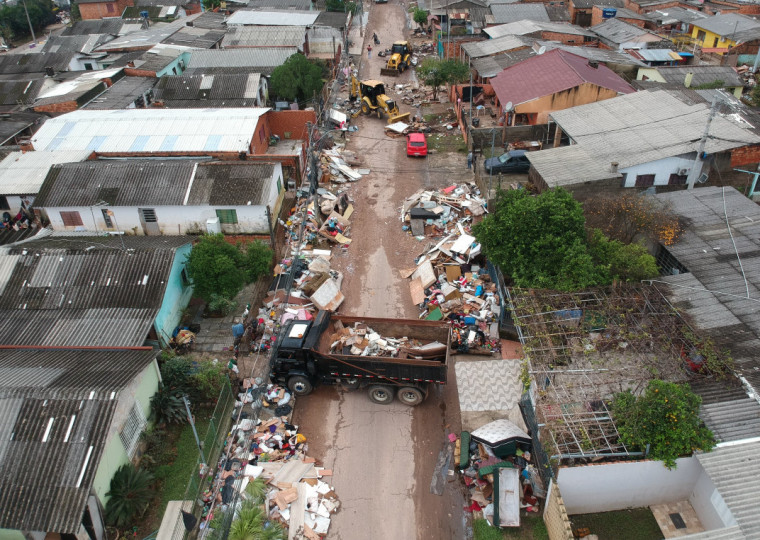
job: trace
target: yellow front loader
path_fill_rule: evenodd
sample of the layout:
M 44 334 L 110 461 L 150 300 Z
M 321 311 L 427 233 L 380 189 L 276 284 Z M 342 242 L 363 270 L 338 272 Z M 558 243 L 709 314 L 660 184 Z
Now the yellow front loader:
M 384 85 L 381 81 L 371 80 L 359 81 L 352 75 L 350 96 L 352 101 L 360 99 L 360 113 L 367 115 L 376 113 L 378 118 L 382 118 L 383 111 L 387 116 L 389 124 L 401 121 L 408 121 L 410 117 L 410 113 L 400 114 L 398 106 L 395 101 L 386 95 Z M 353 116 L 358 116 L 358 112 Z
M 411 45 L 406 41 L 396 41 L 392 46 L 389 58 L 388 59 L 385 68 L 381 68 L 381 75 L 397 76 L 409 67 L 413 51 Z

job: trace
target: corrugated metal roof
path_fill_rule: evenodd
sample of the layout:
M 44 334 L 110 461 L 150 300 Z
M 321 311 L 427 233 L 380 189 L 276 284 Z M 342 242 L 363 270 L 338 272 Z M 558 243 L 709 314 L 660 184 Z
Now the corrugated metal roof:
M 620 8 L 625 7 L 625 0 L 573 0 L 573 4 L 576 9 L 589 9 L 596 5 L 599 6 L 603 6 L 616 7 Z
M 0 350 L 0 527 L 19 530 L 56 531 L 62 533 L 75 533 L 79 531 L 83 512 L 110 430 L 110 426 L 118 401 L 119 392 L 155 359 L 154 351 L 103 351 L 23 349 L 19 350 Z
M 571 19 L 568 7 L 564 5 L 548 4 L 544 4 L 550 21 L 555 22 L 569 22 Z
M 188 26 L 182 29 L 163 40 L 162 43 L 194 48 L 212 48 L 221 42 L 225 36 L 225 30 L 217 29 L 207 29 Z
M 756 495 L 760 490 L 760 442 L 755 441 L 742 444 L 733 444 L 716 448 L 711 452 L 697 455 L 697 458 L 722 497 L 745 538 L 750 539 L 760 538 L 760 516 Z
M 232 74 L 191 75 L 165 76 L 160 79 L 155 89 L 155 100 L 163 102 L 166 106 L 177 108 L 185 106 L 192 107 L 198 106 L 209 107 L 209 100 L 215 102 L 228 101 L 230 107 L 237 102 L 245 103 L 249 106 L 253 105 L 257 96 L 261 78 L 259 73 L 236 73 Z
M 237 10 L 227 20 L 228 27 L 238 25 L 279 26 L 308 26 L 313 25 L 320 13 L 315 11 L 279 10 L 263 11 L 265 10 Z
M 303 52 L 306 32 L 306 28 L 302 26 L 253 27 L 247 26 L 235 26 L 230 28 L 224 37 L 223 43 L 223 47 L 296 47 L 299 51 Z
M 188 69 L 209 68 L 249 68 L 254 69 L 265 75 L 270 75 L 274 68 L 284 64 L 289 57 L 298 52 L 297 47 L 256 47 L 253 48 L 198 50 L 192 52 L 188 64 Z
M 161 237 L 139 240 L 135 237 L 84 236 L 68 237 L 38 235 L 26 241 L 0 248 L 0 345 L 129 347 L 142 345 L 160 308 L 177 247 L 191 242 L 190 237 Z M 126 251 L 120 246 L 123 239 Z
M 532 45 L 533 40 L 529 38 L 525 38 L 515 35 L 504 35 L 506 36 L 488 40 L 464 43 L 461 48 L 469 58 L 473 59 L 485 57 L 512 50 L 528 48 Z
M 198 161 L 192 160 L 152 161 L 143 160 L 109 161 L 91 161 L 52 166 L 34 203 L 36 208 L 93 206 L 103 201 L 112 206 L 133 206 L 150 204 L 161 206 L 182 205 L 191 180 L 193 169 Z
M 620 93 L 631 93 L 635 90 L 618 75 L 601 63 L 595 68 L 590 66 L 586 59 L 560 49 L 556 49 L 531 58 L 510 67 L 491 79 L 492 86 L 501 103 L 511 102 L 516 106 L 544 96 L 555 94 L 588 83 Z
M 670 62 L 683 60 L 675 51 L 668 49 L 637 49 L 628 51 L 633 56 L 649 62 Z
M 47 81 L 42 78 L 34 78 L 36 79 L 16 80 L 0 80 L 0 105 L 9 106 L 15 108 L 21 103 L 28 106 L 32 104 Z
M 221 30 L 226 30 L 226 14 L 221 12 L 206 11 L 193 21 L 192 26 L 196 28 L 201 28 Z
M 618 162 L 621 169 L 637 164 L 646 163 L 667 157 L 696 152 L 709 112 L 709 107 L 705 104 L 687 105 L 666 91 L 635 92 L 635 93 L 585 105 L 552 112 L 551 116 L 571 139 L 589 149 L 589 153 L 608 165 L 612 161 Z M 716 115 L 710 127 L 710 136 L 706 145 L 706 153 L 711 154 L 751 144 L 760 143 L 760 138 L 728 118 Z
M 145 50 L 161 42 L 176 32 L 184 28 L 200 15 L 200 13 L 180 18 L 169 23 L 156 23 L 146 30 L 142 30 L 126 34 L 96 48 L 96 51 L 102 52 L 136 50 Z
M 102 94 L 82 107 L 83 109 L 96 110 L 125 109 L 133 105 L 138 97 L 145 94 L 152 89 L 156 82 L 156 79 L 152 77 L 143 77 L 127 76 L 119 80 L 110 87 Z
M 659 36 L 649 31 L 634 25 L 618 19 L 614 18 L 605 20 L 601 23 L 591 27 L 590 31 L 597 35 L 602 39 L 613 44 L 621 44 L 631 42 L 646 42 L 667 41 L 667 39 Z
M 682 22 L 691 23 L 709 17 L 708 14 L 694 10 L 678 7 L 668 7 L 646 13 L 645 16 L 650 20 L 660 24 L 671 24 L 675 22 Z
M 239 206 L 264 204 L 268 201 L 272 188 L 272 178 L 274 171 L 274 165 L 266 163 L 205 163 L 198 166 L 188 200 L 188 205 L 212 205 Z
M 578 26 L 567 23 L 526 20 L 518 21 L 485 28 L 484 32 L 494 39 L 510 35 L 518 36 L 536 33 L 545 31 L 548 32 L 582 36 L 595 37 L 595 34 Z
M 476 70 L 479 76 L 485 78 L 490 78 L 495 76 L 500 73 L 505 69 L 537 54 L 532 48 L 525 48 L 491 56 L 476 58 L 471 61 L 471 67 Z
M 10 112 L 4 119 L 0 120 L 0 145 L 6 143 L 10 139 L 27 129 L 31 128 L 38 124 L 40 125 L 48 118 L 44 115 L 32 112 Z
M 239 152 L 248 151 L 260 116 L 270 110 L 265 108 L 187 110 L 180 112 L 176 109 L 79 110 L 48 120 L 32 138 L 33 147 L 40 150 L 89 150 L 101 153 L 127 153 L 139 139 L 141 143 L 139 153 L 170 152 L 177 154 L 185 152 Z M 212 149 L 207 145 L 211 140 L 214 144 Z
M 711 84 L 719 81 L 723 81 L 725 87 L 743 87 L 745 84 L 743 80 L 731 66 L 720 66 L 696 65 L 692 66 L 657 67 L 657 72 L 669 83 L 685 83 L 687 73 L 692 73 L 691 87 L 696 87 L 702 85 Z M 641 50 L 640 53 L 646 52 L 646 50 Z
M 74 22 L 72 26 L 67 27 L 63 29 L 60 36 L 88 35 L 93 34 L 110 34 L 115 36 L 119 35 L 126 21 L 119 19 L 99 19 L 95 20 L 85 20 Z
M 81 161 L 85 160 L 92 152 L 81 149 L 80 151 L 33 152 L 13 152 L 0 162 L 0 193 L 7 195 L 34 195 L 38 192 L 51 166 L 56 164 Z
M 633 65 L 635 66 L 646 67 L 644 63 L 623 52 L 592 47 L 579 47 L 567 45 L 558 42 L 546 41 L 538 41 L 539 45 L 546 47 L 547 50 L 560 49 L 567 51 L 590 60 L 594 60 L 608 64 L 624 65 L 628 66 Z
M 42 50 L 50 53 L 71 51 L 79 53 L 90 54 L 95 47 L 112 39 L 114 35 L 106 34 L 91 34 L 87 35 L 79 35 L 65 36 L 51 35 L 47 40 Z
M 548 22 L 550 21 L 547 11 L 542 3 L 518 3 L 514 4 L 495 4 L 490 6 L 491 12 L 494 18 L 494 22 L 499 24 L 515 22 L 523 20 L 541 21 Z
M 712 32 L 720 36 L 731 38 L 732 34 L 736 32 L 741 32 L 760 28 L 760 21 L 759 21 L 748 16 L 737 13 L 726 13 L 717 15 L 696 21 L 691 23 L 696 27 Z
M 21 54 L 8 54 L 0 55 L 0 73 L 6 75 L 11 74 L 34 73 L 45 73 L 46 67 L 51 67 L 56 71 L 63 71 L 67 70 L 70 63 L 76 53 L 70 51 L 66 52 L 48 53 L 44 52 Z
M 621 173 L 611 173 L 610 164 L 602 159 L 596 158 L 593 151 L 587 152 L 584 146 L 578 145 L 572 145 L 553 149 L 525 153 L 526 157 L 550 188 L 573 185 L 583 182 L 589 182 L 622 177 Z

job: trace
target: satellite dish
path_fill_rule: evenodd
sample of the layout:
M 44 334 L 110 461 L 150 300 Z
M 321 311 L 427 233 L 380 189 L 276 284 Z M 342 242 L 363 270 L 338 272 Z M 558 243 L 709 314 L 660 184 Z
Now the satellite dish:
M 537 54 L 540 55 L 541 55 L 545 53 L 546 52 L 546 48 L 545 46 L 542 46 L 538 49 Z
M 510 100 L 505 106 L 505 110 L 508 111 L 512 111 L 513 109 L 513 104 Z
M 707 173 L 703 173 L 697 178 L 696 182 L 701 184 L 705 183 L 708 179 L 708 175 Z

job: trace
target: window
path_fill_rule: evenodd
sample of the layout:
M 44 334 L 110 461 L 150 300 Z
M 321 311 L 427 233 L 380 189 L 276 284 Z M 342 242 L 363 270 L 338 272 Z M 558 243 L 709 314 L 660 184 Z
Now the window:
M 238 222 L 236 210 L 232 209 L 226 209 L 224 210 L 216 210 L 216 214 L 219 220 L 220 224 L 237 224 Z
M 90 63 L 84 63 L 84 66 L 85 70 L 89 70 L 89 71 L 93 70 L 93 65 Z
M 62 220 L 65 227 L 70 227 L 83 226 L 83 222 L 79 213 L 75 211 L 61 211 L 60 214 Z
M 111 212 L 107 209 L 102 209 L 102 213 L 105 225 L 108 228 L 113 228 L 113 225 L 110 213 Z
M 655 176 L 653 173 L 648 175 L 637 175 L 635 183 L 635 187 L 649 187 L 654 185 Z
M 714 40 L 713 48 L 717 48 L 719 43 L 719 39 L 717 36 Z
M 110 3 L 106 4 L 107 13 L 114 13 L 115 11 L 114 5 Z
M 684 185 L 686 184 L 688 175 L 682 175 L 676 174 L 674 173 L 669 176 L 668 184 L 671 185 Z
M 128 456 L 131 460 L 137 448 L 140 437 L 147 423 L 147 420 L 141 406 L 136 402 L 131 409 L 128 417 L 120 433 L 120 438 Z
M 697 40 L 701 42 L 704 42 L 706 35 L 705 31 L 699 30 L 697 34 Z
M 156 223 L 157 219 L 155 209 L 143 208 L 138 209 L 142 220 L 146 223 Z

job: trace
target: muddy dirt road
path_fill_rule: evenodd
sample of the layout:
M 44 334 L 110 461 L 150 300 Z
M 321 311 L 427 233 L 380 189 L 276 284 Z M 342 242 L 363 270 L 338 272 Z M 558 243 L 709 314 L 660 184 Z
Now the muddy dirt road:
M 438 454 L 445 444 L 448 433 L 461 430 L 454 371 L 452 362 L 447 386 L 433 388 L 422 405 L 412 409 L 396 402 L 383 406 L 372 403 L 364 391 L 341 392 L 331 387 L 318 388 L 312 395 L 300 399 L 294 422 L 308 427 L 309 453 L 334 471 L 333 484 L 343 506 L 331 524 L 330 537 L 340 540 L 379 539 L 419 540 L 465 538 L 463 503 L 458 481 L 451 477 L 442 496 L 430 494 L 430 486 Z M 432 156 L 428 159 L 408 158 L 405 154 L 405 138 L 392 139 L 384 134 L 385 119 L 362 117 L 353 122 L 360 127 L 349 139 L 348 148 L 356 152 L 372 172 L 348 188 L 355 207 L 351 230 L 352 243 L 347 253 L 333 255 L 333 266 L 344 273 L 343 291 L 346 299 L 339 311 L 344 314 L 383 317 L 416 318 L 419 312 L 410 299 L 407 280 L 400 279 L 399 269 L 414 267 L 414 259 L 426 245 L 401 230 L 400 209 L 403 199 L 422 187 L 441 187 L 463 179 L 465 167 L 446 167 L 446 156 Z M 397 0 L 386 4 L 372 4 L 359 75 L 363 79 L 380 79 L 380 68 L 386 59 L 376 57 L 378 48 L 387 48 L 408 33 L 404 10 Z M 366 45 L 376 31 L 382 45 L 373 47 L 372 59 L 367 60 Z M 414 74 L 407 72 L 400 77 L 384 80 L 386 84 L 409 82 Z M 410 111 L 401 104 L 401 112 Z

